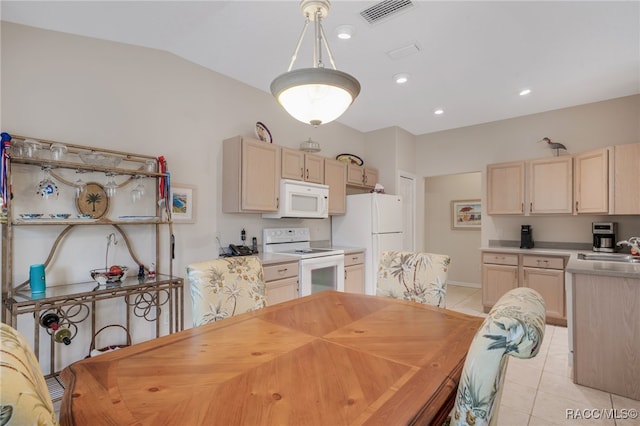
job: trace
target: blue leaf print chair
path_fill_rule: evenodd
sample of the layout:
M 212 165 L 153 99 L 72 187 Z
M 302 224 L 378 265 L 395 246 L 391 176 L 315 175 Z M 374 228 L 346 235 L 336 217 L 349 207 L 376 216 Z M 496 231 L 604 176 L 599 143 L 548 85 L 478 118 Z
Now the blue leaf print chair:
M 0 323 L 0 425 L 59 425 L 43 374 L 33 351 L 24 338 L 17 330 L 4 323 Z
M 450 259 L 447 255 L 428 253 L 418 253 L 403 251 L 384 251 L 381 256 L 378 268 L 376 295 L 412 301 L 444 308 L 446 303 L 446 283 Z
M 464 365 L 451 418 L 451 424 L 458 426 L 480 426 L 496 424 L 502 385 L 509 355 L 525 359 L 532 358 L 538 353 L 544 336 L 545 326 L 545 303 L 540 294 L 529 288 L 521 287 L 509 291 L 498 300 L 474 337 Z
M 221 258 L 193 264 L 187 266 L 187 277 L 189 282 L 193 308 L 192 313 L 194 327 L 216 321 L 239 314 L 252 311 L 266 307 L 265 286 L 262 265 L 259 258 L 252 256 L 244 257 Z

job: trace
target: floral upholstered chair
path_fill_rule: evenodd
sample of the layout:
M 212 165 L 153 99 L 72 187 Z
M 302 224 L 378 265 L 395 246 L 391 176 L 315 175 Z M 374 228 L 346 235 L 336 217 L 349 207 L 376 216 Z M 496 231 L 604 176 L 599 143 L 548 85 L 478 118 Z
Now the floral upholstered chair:
M 262 265 L 259 258 L 252 256 L 244 257 L 221 258 L 193 264 L 187 266 L 187 275 L 190 287 L 193 309 L 193 326 L 198 326 L 243 313 L 263 308 L 266 306 L 265 288 Z
M 503 295 L 494 306 L 473 339 L 463 369 L 451 418 L 451 424 L 457 426 L 480 426 L 496 424 L 504 375 L 508 361 L 508 355 L 525 359 L 532 358 L 538 353 L 544 336 L 545 326 L 545 303 L 540 294 L 529 288 L 521 287 L 512 290 Z
M 4 323 L 0 323 L 0 425 L 59 425 L 43 374 L 33 351 L 24 338 L 17 330 Z
M 377 278 L 377 295 L 418 302 L 444 308 L 446 303 L 446 283 L 450 258 L 446 255 L 427 253 L 419 253 L 400 251 L 387 251 L 382 253 L 379 264 Z

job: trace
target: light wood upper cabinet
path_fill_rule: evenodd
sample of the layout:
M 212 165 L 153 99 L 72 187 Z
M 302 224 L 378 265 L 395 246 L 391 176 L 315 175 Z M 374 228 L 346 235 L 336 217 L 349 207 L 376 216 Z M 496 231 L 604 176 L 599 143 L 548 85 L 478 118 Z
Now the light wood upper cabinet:
M 640 214 L 640 182 L 640 144 L 627 144 L 614 146 L 614 209 L 613 214 Z
M 249 212 L 270 212 L 277 211 L 279 192 L 279 184 L 281 173 L 281 147 L 251 138 L 237 136 L 223 141 L 223 171 L 222 210 L 226 213 Z
M 525 165 L 524 161 L 507 163 L 493 164 L 487 166 L 487 210 L 488 214 L 524 214 Z
M 325 158 L 324 165 L 324 183 L 329 186 L 329 206 L 328 211 L 329 215 L 337 215 L 346 213 L 346 192 L 347 170 L 347 164 L 341 161 L 328 158 Z
M 573 176 L 572 172 L 573 160 L 572 156 L 560 156 L 529 161 L 528 165 L 529 199 L 529 214 L 571 214 L 573 211 Z
M 360 166 L 356 164 L 350 163 L 348 167 L 347 184 L 362 187 L 373 188 L 378 181 L 379 175 L 378 170 L 374 168 Z
M 364 186 L 373 188 L 378 181 L 379 175 L 378 170 L 370 167 L 364 167 L 364 173 L 363 178 L 364 182 Z
M 282 148 L 282 178 L 306 181 L 323 184 L 324 180 L 324 157 L 305 153 L 301 151 L 288 148 Z
M 574 156 L 575 166 L 574 186 L 575 200 L 575 212 L 578 214 L 605 214 L 609 212 L 609 163 L 608 148 L 604 148 L 580 154 Z

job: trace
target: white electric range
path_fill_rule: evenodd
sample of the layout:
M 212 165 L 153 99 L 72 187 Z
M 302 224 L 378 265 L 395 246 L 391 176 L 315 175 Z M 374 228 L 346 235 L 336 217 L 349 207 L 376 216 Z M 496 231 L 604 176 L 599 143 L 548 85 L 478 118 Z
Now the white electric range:
M 309 228 L 269 228 L 263 230 L 263 253 L 275 253 L 283 255 L 294 256 L 299 259 L 299 296 L 304 296 L 326 290 L 344 291 L 344 250 L 340 250 L 320 248 L 312 248 L 310 244 L 310 235 Z

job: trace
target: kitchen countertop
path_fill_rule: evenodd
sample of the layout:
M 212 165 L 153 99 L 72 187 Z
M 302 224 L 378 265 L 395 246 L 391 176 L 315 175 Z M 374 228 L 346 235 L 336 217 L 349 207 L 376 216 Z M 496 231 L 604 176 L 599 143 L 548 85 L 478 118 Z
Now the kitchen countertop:
M 578 253 L 587 252 L 584 250 L 574 250 L 551 248 L 540 248 L 522 249 L 518 247 L 492 247 L 484 246 L 479 249 L 483 252 L 493 252 L 510 253 L 521 254 L 544 255 L 570 256 Z
M 547 248 L 538 249 L 534 248 L 530 249 L 521 249 L 518 247 L 480 247 L 481 252 L 494 252 L 520 254 L 545 255 L 570 256 L 565 269 L 566 272 L 571 273 L 623 277 L 640 279 L 640 263 L 609 262 L 605 261 L 582 260 L 577 257 L 577 253 L 593 253 L 592 251 L 584 250 L 545 249 Z
M 285 255 L 274 253 L 258 253 L 257 256 L 261 261 L 263 265 L 276 264 L 280 263 L 293 262 L 298 262 L 299 259 L 295 256 Z M 359 247 L 343 247 L 333 246 L 332 249 L 340 250 L 344 250 L 345 255 L 363 251 L 366 249 Z

